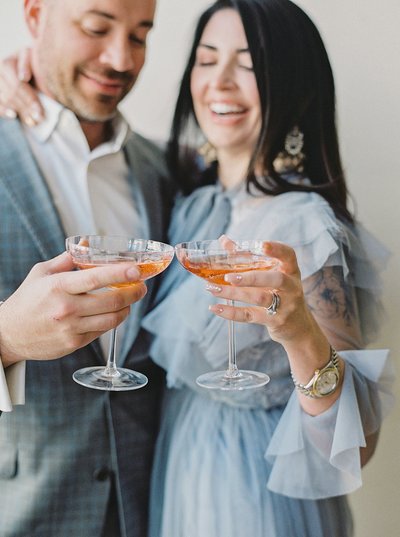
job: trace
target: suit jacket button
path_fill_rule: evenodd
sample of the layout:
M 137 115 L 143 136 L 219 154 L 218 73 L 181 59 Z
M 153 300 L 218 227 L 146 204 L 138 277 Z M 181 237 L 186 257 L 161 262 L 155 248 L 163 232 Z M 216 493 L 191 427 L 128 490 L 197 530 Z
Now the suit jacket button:
M 104 481 L 108 479 L 110 477 L 111 473 L 110 469 L 106 467 L 102 467 L 96 469 L 93 474 L 94 479 L 98 481 Z

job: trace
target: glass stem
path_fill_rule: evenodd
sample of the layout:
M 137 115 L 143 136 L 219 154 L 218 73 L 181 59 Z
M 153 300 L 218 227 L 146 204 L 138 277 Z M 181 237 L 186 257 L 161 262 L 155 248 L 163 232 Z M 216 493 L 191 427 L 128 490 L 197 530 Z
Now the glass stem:
M 231 377 L 235 377 L 240 376 L 240 372 L 238 369 L 236 361 L 236 347 L 235 328 L 235 324 L 233 320 L 229 320 L 228 323 L 228 361 L 229 359 L 228 365 L 228 369 L 226 372 L 226 376 Z M 227 300 L 227 305 L 234 306 L 234 300 Z
M 112 377 L 121 376 L 117 369 L 116 364 L 116 346 L 117 338 L 116 340 L 117 329 L 115 328 L 111 330 L 110 337 L 109 350 L 107 362 L 104 372 L 105 376 Z

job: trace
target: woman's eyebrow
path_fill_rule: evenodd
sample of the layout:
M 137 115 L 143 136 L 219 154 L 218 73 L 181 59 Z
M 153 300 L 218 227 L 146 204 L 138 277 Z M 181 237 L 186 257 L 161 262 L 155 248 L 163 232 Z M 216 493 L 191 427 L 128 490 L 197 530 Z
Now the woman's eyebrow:
M 217 47 L 206 43 L 199 43 L 198 48 L 205 48 L 208 50 L 217 51 L 218 49 Z M 236 49 L 236 53 L 240 54 L 243 53 L 250 53 L 250 52 L 249 48 L 238 48 L 240 49 Z

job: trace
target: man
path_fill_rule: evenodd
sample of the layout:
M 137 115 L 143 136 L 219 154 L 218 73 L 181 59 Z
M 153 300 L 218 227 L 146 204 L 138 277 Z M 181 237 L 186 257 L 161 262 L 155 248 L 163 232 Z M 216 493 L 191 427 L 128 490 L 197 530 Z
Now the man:
M 26 404 L 0 417 L 0 536 L 80 537 L 146 536 L 149 477 L 163 381 L 162 372 L 147 358 L 145 337 L 139 333 L 140 318 L 148 306 L 152 290 L 135 305 L 126 323 L 118 360 L 147 374 L 150 385 L 136 392 L 109 393 L 80 387 L 70 377 L 77 368 L 104 363 L 103 347 L 96 338 L 127 317 L 129 305 L 143 297 L 145 286 L 94 294 L 88 292 L 114 282 L 138 278 L 134 268 L 128 265 L 72 273 L 72 260 L 63 252 L 65 236 L 83 233 L 119 234 L 163 240 L 172 196 L 161 154 L 151 143 L 131 132 L 116 107 L 132 87 L 144 63 L 146 38 L 153 21 L 156 0 L 24 0 L 25 19 L 32 38 L 32 61 L 34 81 L 47 117 L 41 125 L 29 130 L 17 120 L 0 120 L 0 300 L 0 353 L 6 374 L 0 377 L 0 392 L 19 381 L 26 361 Z

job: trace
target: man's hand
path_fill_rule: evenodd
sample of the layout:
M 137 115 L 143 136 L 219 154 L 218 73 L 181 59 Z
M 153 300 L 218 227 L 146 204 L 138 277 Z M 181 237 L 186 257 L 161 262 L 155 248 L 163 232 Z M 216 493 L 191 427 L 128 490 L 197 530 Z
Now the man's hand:
M 19 116 L 24 123 L 29 126 L 34 126 L 42 121 L 44 112 L 34 87 L 29 83 L 32 78 L 32 74 L 30 62 L 30 49 L 22 49 L 17 55 L 6 58 L 0 64 L 0 116 L 11 119 Z
M 21 285 L 0 307 L 0 353 L 4 367 L 16 362 L 27 359 L 42 360 L 60 358 L 86 345 L 120 323 L 128 316 L 131 304 L 143 298 L 147 290 L 144 283 L 138 282 L 139 272 L 133 263 L 124 263 L 78 271 L 72 271 L 74 265 L 69 254 L 65 253 L 51 260 L 36 264 Z M 118 288 L 103 289 L 108 286 L 127 281 L 138 281 L 135 285 Z M 102 292 L 90 293 L 101 288 Z

